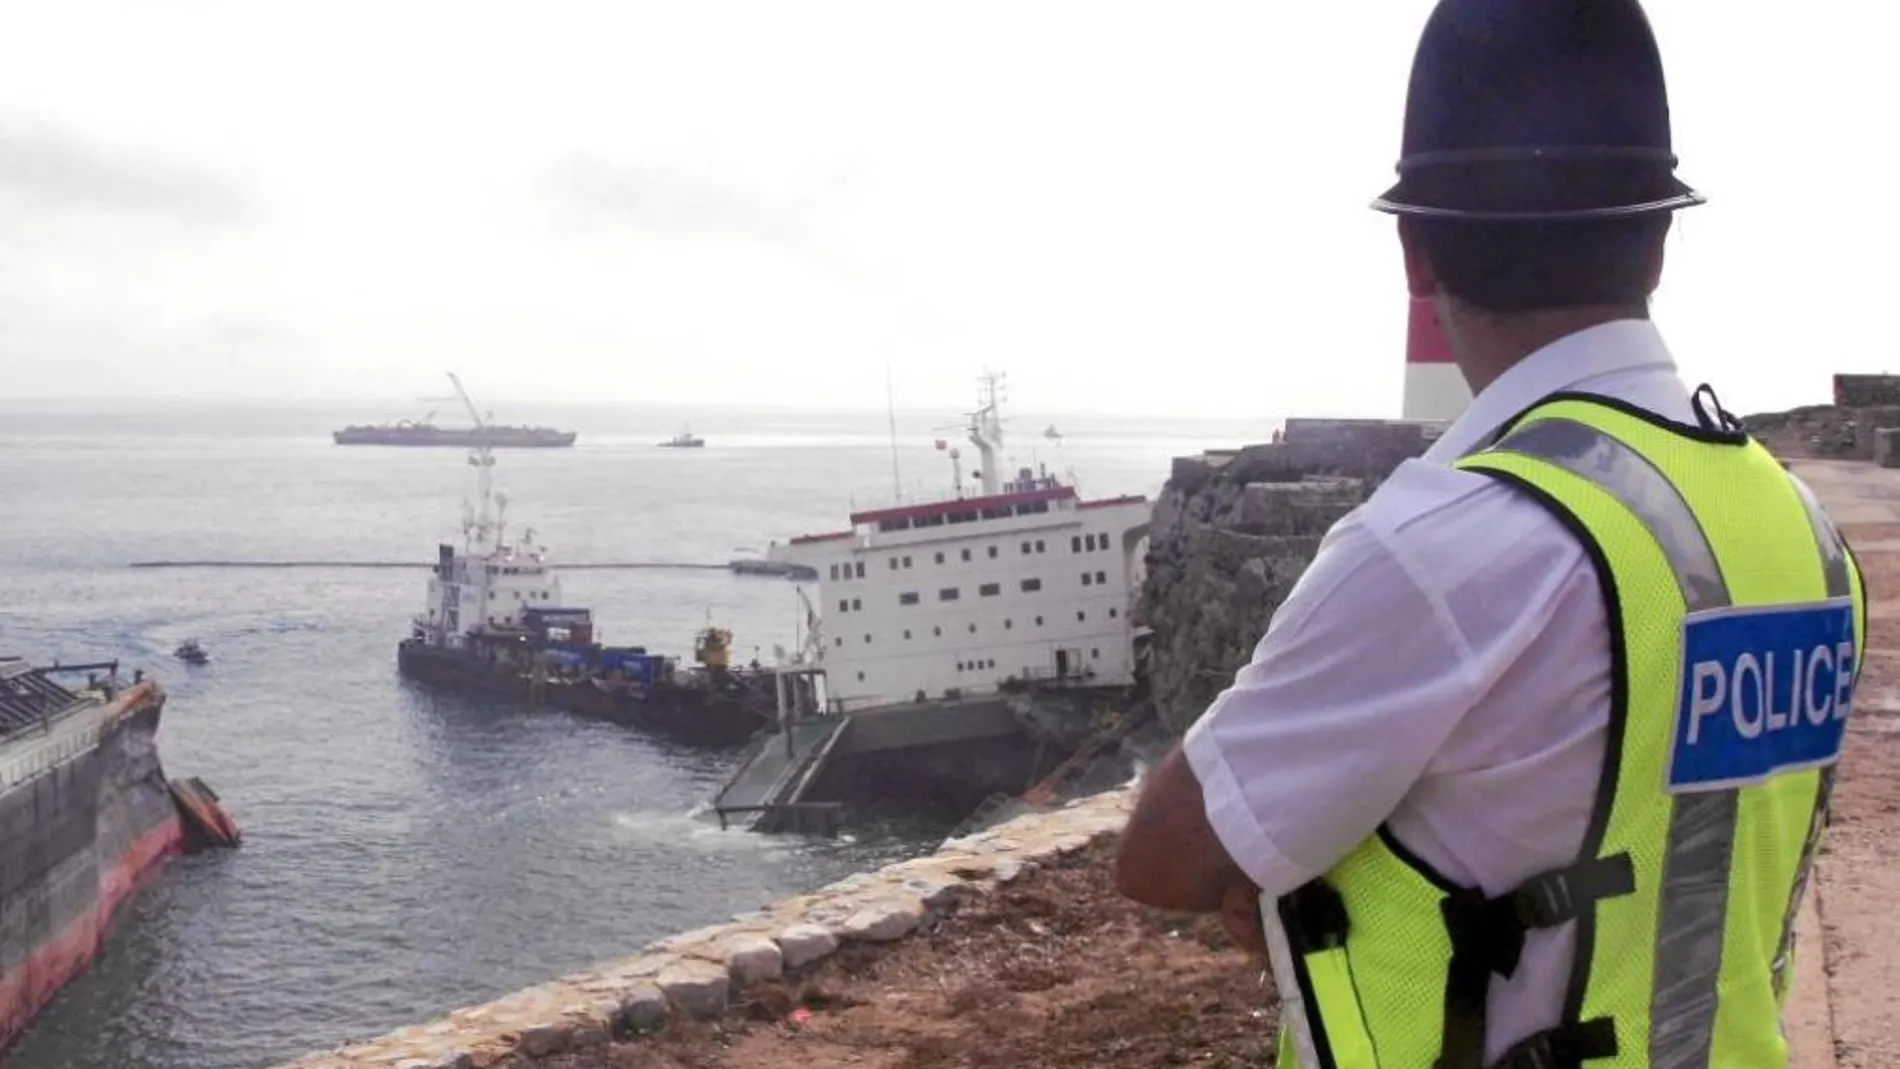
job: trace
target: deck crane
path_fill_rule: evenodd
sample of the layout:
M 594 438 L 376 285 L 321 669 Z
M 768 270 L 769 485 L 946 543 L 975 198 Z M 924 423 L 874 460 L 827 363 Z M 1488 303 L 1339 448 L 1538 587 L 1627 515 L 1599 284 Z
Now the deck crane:
M 478 470 L 478 488 L 479 514 L 471 515 L 465 510 L 463 526 L 465 538 L 470 548 L 479 545 L 484 553 L 499 544 L 501 533 L 501 519 L 499 515 L 491 518 L 490 509 L 492 497 L 492 471 L 495 461 L 487 433 L 491 424 L 484 419 L 456 374 L 452 371 L 447 373 L 459 399 L 469 413 L 476 430 L 475 443 L 467 462 Z M 500 507 L 505 510 L 505 498 Z

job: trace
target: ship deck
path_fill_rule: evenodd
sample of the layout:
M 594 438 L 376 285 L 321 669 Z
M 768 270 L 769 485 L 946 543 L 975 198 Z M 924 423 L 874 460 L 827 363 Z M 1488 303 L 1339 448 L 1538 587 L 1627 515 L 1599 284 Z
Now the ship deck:
M 32 726 L 9 730 L 0 741 L 0 791 L 8 790 L 97 745 L 100 731 L 111 705 L 94 697 L 81 697 L 43 721 L 35 720 Z

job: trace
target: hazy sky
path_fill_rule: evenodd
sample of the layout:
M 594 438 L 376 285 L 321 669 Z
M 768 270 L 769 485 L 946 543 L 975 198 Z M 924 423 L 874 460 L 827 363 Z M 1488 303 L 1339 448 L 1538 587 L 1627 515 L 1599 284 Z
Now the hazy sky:
M 502 8 L 459 2 L 89 4 L 9 4 L 0 20 L 0 397 L 406 398 L 442 393 L 451 367 L 502 417 L 510 400 L 883 406 L 885 358 L 894 362 L 899 407 L 963 407 L 983 363 L 1007 368 L 1016 406 L 1044 411 L 1398 414 L 1404 298 L 1392 221 L 1364 207 L 1391 180 L 1410 58 L 1427 0 L 1338 3 L 521 3 Z M 1752 410 L 1825 398 L 1828 372 L 1900 365 L 1892 330 L 1900 223 L 1884 203 L 1900 71 L 1891 54 L 1900 9 L 1868 0 L 1785 4 L 1658 0 L 1648 5 L 1668 64 L 1683 176 L 1712 197 L 1677 229 L 1657 315 L 1692 381 L 1712 380 L 1731 408 Z

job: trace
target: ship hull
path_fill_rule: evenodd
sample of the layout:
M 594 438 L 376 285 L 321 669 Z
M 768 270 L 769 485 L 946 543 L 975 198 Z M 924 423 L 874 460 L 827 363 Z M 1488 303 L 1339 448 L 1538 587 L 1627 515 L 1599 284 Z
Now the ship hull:
M 50 749 L 41 738 L 14 739 L 0 746 L 0 761 L 8 770 L 0 799 L 0 1049 L 4 1049 L 63 986 L 87 967 L 101 948 L 116 913 L 147 875 L 183 846 L 184 834 L 157 755 L 155 736 L 164 699 L 155 685 L 139 684 L 97 713 L 97 743 L 82 736 Z M 55 726 L 54 737 L 76 725 Z
M 492 448 L 564 448 L 573 446 L 577 438 L 577 431 L 533 431 L 496 429 L 484 434 L 471 429 L 439 428 L 404 429 L 378 428 L 348 428 L 333 432 L 333 441 L 339 445 L 370 445 L 471 448 L 483 443 Z
M 435 688 L 493 696 L 521 705 L 550 707 L 620 723 L 704 747 L 737 747 L 773 723 L 775 709 L 769 676 L 753 686 L 736 681 L 725 690 L 696 685 L 672 685 L 653 688 L 643 697 L 600 690 L 587 681 L 571 682 L 545 681 L 538 690 L 520 668 L 483 662 L 476 657 L 411 640 L 398 643 L 398 668 L 405 677 Z

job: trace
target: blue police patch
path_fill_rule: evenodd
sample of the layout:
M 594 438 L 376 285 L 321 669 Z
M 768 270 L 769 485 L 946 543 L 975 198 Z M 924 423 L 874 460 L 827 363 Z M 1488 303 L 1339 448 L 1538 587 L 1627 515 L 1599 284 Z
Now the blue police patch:
M 1685 620 L 1680 698 L 1666 784 L 1670 794 L 1718 789 L 1761 782 L 1780 772 L 1829 765 L 1837 759 L 1851 707 L 1857 653 L 1852 602 L 1845 598 L 1790 607 L 1730 608 L 1692 614 Z

